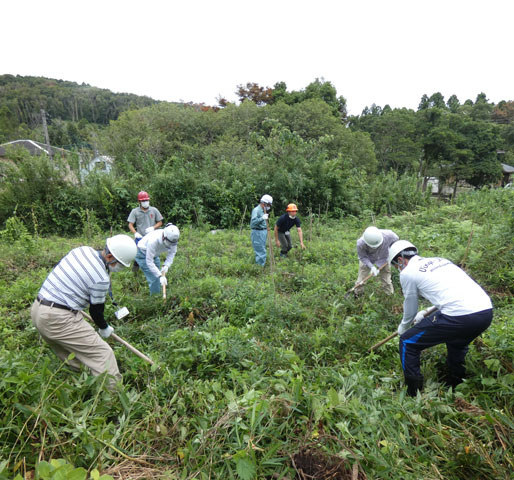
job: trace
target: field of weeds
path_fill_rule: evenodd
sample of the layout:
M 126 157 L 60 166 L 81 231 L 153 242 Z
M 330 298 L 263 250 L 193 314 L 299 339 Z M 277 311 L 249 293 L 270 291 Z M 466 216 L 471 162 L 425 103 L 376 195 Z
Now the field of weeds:
M 255 266 L 247 228 L 214 232 L 182 226 L 178 252 L 168 275 L 168 299 L 150 298 L 143 274 L 127 271 L 113 276 L 114 299 L 131 313 L 119 322 L 109 301 L 105 311 L 117 334 L 156 361 L 152 367 L 111 339 L 124 379 L 124 388 L 112 395 L 103 388 L 104 378 L 71 372 L 52 353 L 31 325 L 29 308 L 49 270 L 72 248 L 83 244 L 101 248 L 107 234 L 78 238 L 39 237 L 12 219 L 0 236 L 0 478 L 231 479 L 510 479 L 514 470 L 514 327 L 514 192 L 506 190 L 468 194 L 452 205 L 436 205 L 412 213 L 375 219 L 377 227 L 391 229 L 417 246 L 422 256 L 445 256 L 463 267 L 491 296 L 496 309 L 492 326 L 471 347 L 467 357 L 468 379 L 450 392 L 438 377 L 445 360 L 445 346 L 428 349 L 421 358 L 426 390 L 416 398 L 406 397 L 395 338 L 371 354 L 367 349 L 396 330 L 403 307 L 397 272 L 393 274 L 395 293 L 391 298 L 382 294 L 375 279 L 369 281 L 361 298 L 343 298 L 358 276 L 355 242 L 372 218 L 334 220 L 300 215 L 307 250 L 293 249 L 287 259 L 275 258 L 274 268 Z

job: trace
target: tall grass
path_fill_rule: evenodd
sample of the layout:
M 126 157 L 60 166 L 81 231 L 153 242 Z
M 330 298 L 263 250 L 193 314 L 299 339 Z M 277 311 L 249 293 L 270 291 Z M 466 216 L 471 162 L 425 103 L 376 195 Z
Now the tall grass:
M 97 475 L 93 469 L 122 478 L 233 478 L 297 478 L 297 470 L 307 458 L 321 458 L 327 467 L 339 459 L 341 471 L 371 479 L 509 479 L 514 469 L 512 442 L 514 431 L 514 379 L 513 278 L 504 273 L 501 282 L 496 277 L 513 261 L 500 253 L 511 247 L 507 235 L 514 199 L 510 192 L 479 192 L 452 205 L 428 207 L 415 213 L 376 218 L 378 227 L 390 228 L 419 247 L 422 255 L 442 255 L 460 264 L 492 294 L 496 309 L 493 324 L 467 354 L 469 378 L 453 392 L 446 389 L 437 377 L 446 355 L 442 346 L 425 351 L 421 361 L 427 382 L 424 393 L 416 398 L 406 398 L 395 339 L 372 354 L 367 349 L 396 329 L 400 318 L 402 298 L 396 272 L 394 276 L 396 293 L 386 298 L 372 279 L 366 287 L 364 296 L 356 300 L 343 298 L 357 277 L 355 241 L 369 223 L 369 218 L 338 221 L 302 215 L 307 250 L 293 249 L 288 259 L 277 259 L 272 279 L 269 268 L 255 266 L 247 229 L 209 231 L 183 227 L 176 260 L 169 272 L 168 300 L 149 298 L 143 275 L 126 271 L 114 277 L 113 291 L 117 302 L 130 308 L 130 316 L 116 322 L 112 304 L 105 309 L 117 333 L 155 360 L 158 366 L 153 369 L 119 345 L 113 344 L 124 378 L 124 389 L 109 395 L 102 386 L 105 379 L 71 372 L 56 359 L 31 326 L 28 309 L 48 271 L 74 245 L 103 246 L 103 235 L 69 239 L 23 236 L 18 240 L 2 235 L 0 254 L 0 479 L 32 475 L 36 468 L 48 473 L 46 461 L 61 459 L 75 468 L 66 475 Z

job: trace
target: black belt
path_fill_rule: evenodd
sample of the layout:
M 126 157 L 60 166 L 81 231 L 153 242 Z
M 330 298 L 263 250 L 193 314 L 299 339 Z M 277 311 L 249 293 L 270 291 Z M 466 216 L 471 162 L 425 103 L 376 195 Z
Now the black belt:
M 75 313 L 79 310 L 75 310 L 67 306 L 56 303 L 45 299 L 39 295 L 38 294 L 37 300 L 40 304 L 46 306 L 70 311 L 74 313 Z
M 253 230 L 268 230 L 265 228 L 253 228 Z

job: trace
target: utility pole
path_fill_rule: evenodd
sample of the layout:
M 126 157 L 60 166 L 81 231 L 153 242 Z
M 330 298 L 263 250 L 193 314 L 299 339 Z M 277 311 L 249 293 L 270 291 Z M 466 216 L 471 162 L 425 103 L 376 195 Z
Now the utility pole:
M 44 109 L 41 109 L 42 123 L 45 137 L 45 141 L 48 148 L 48 152 L 51 160 L 53 160 L 53 156 L 52 151 L 50 144 L 48 131 L 46 117 L 46 113 Z

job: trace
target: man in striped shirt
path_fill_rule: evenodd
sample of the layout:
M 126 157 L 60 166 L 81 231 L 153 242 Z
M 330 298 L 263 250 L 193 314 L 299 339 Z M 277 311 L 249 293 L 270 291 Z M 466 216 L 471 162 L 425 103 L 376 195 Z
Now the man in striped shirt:
M 105 299 L 110 287 L 109 272 L 118 271 L 130 266 L 135 257 L 137 249 L 132 239 L 127 235 L 117 235 L 107 239 L 105 248 L 101 251 L 85 246 L 72 249 L 50 273 L 44 282 L 31 309 L 32 322 L 40 334 L 60 359 L 68 363 L 72 369 L 78 370 L 82 364 L 86 365 L 95 376 L 107 371 L 110 375 L 107 387 L 112 388 L 121 378 L 113 351 L 84 318 L 81 311 L 89 306 L 89 311 L 103 338 L 108 338 L 114 330 L 104 319 Z M 75 358 L 68 360 L 70 353 L 75 353 Z

